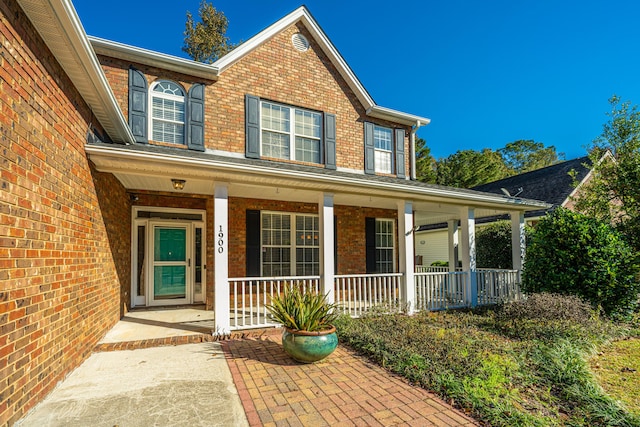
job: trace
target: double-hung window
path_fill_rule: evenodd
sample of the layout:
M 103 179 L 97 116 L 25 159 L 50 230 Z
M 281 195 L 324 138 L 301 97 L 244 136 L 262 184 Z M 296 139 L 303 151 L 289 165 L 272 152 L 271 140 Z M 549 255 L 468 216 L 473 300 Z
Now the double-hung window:
M 376 125 L 374 128 L 374 132 L 373 136 L 374 140 L 375 164 L 375 171 L 377 172 L 389 174 L 393 173 L 393 144 L 392 129 Z
M 375 224 L 375 237 L 376 259 L 376 271 L 380 273 L 392 273 L 394 269 L 394 243 L 395 239 L 394 234 L 394 221 L 389 219 L 376 219 Z
M 185 144 L 185 95 L 184 91 L 180 86 L 173 82 L 167 81 L 158 81 L 151 86 L 150 94 L 151 98 L 151 118 L 150 123 L 151 139 L 155 141 L 179 144 Z
M 261 219 L 262 276 L 268 277 L 289 276 L 294 275 L 298 276 L 319 275 L 319 220 L 317 215 L 312 215 L 266 212 L 262 212 Z
M 261 146 L 262 156 L 283 159 L 315 163 L 321 163 L 321 143 L 322 113 L 291 107 L 266 101 L 261 101 Z

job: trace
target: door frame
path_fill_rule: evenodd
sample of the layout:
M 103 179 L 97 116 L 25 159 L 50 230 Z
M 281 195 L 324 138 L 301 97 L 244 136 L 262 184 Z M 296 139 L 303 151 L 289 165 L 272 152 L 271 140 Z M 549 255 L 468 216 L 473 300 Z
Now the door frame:
M 188 304 L 204 302 L 206 293 L 206 273 L 207 269 L 206 260 L 207 247 L 206 242 L 206 210 L 147 206 L 132 206 L 131 236 L 131 274 L 130 301 L 131 307 Z M 187 254 L 192 258 L 187 274 L 189 278 L 187 285 L 188 289 L 187 298 L 178 302 L 167 301 L 150 303 L 153 298 L 151 294 L 152 286 L 149 279 L 153 273 L 151 260 L 153 247 L 152 242 L 153 237 L 152 224 L 162 223 L 166 225 L 187 224 Z M 201 281 L 201 293 L 202 301 L 195 300 L 195 270 L 196 266 L 194 248 L 196 228 L 202 228 L 202 237 L 201 264 L 202 268 Z M 138 295 L 138 279 L 137 275 L 138 265 L 138 226 L 145 226 L 144 241 L 144 260 L 142 268 L 145 279 L 146 278 L 143 290 L 143 295 Z M 194 219 L 170 219 L 158 217 L 153 217 L 153 213 L 174 214 L 178 216 L 192 216 Z M 138 218 L 140 211 L 152 213 L 150 217 Z M 195 215 L 200 215 L 200 219 L 196 219 Z
M 191 304 L 193 300 L 193 276 L 192 272 L 194 263 L 191 261 L 192 253 L 193 227 L 191 221 L 175 220 L 155 220 L 151 219 L 148 223 L 147 240 L 146 250 L 147 268 L 146 277 L 148 278 L 146 284 L 146 306 L 152 306 L 175 305 L 184 304 Z M 176 266 L 185 266 L 185 283 L 184 298 L 172 298 L 164 300 L 155 298 L 155 273 L 154 269 L 156 265 L 155 254 L 155 228 L 178 229 L 183 229 L 185 232 L 185 260 L 180 262 Z M 174 265 L 172 261 L 170 265 Z

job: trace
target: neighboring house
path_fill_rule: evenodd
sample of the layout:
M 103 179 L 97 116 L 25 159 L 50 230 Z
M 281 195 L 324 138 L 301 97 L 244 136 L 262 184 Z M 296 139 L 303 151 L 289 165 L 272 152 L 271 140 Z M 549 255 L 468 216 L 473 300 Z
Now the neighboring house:
M 532 210 L 525 213 L 525 222 L 529 225 L 533 225 L 548 212 L 558 207 L 572 208 L 574 204 L 572 199 L 591 175 L 591 161 L 587 155 L 576 159 L 565 161 L 546 167 L 474 187 L 471 189 L 501 195 L 509 195 L 515 199 L 524 198 L 544 201 L 548 203 L 548 207 L 536 210 Z M 443 229 L 447 229 L 447 223 L 424 225 L 416 233 L 416 254 L 422 262 L 421 266 L 429 266 L 436 261 L 449 261 L 449 233 Z M 479 226 L 499 220 L 509 219 L 503 215 L 493 215 L 482 218 L 477 218 L 475 223 Z
M 0 146 L 2 150 L 0 181 L 0 424 L 12 424 L 46 395 L 61 379 L 88 357 L 96 343 L 132 307 L 198 303 L 215 312 L 216 333 L 269 324 L 263 307 L 269 293 L 290 282 L 304 282 L 347 308 L 384 301 L 412 309 L 424 308 L 423 278 L 414 273 L 414 226 L 461 220 L 461 256 L 464 273 L 458 282 L 468 290 L 454 295 L 461 302 L 475 304 L 474 217 L 510 213 L 517 240 L 522 235 L 524 214 L 547 207 L 544 203 L 479 192 L 422 184 L 415 180 L 414 132 L 430 120 L 377 105 L 305 7 L 298 8 L 211 65 L 86 36 L 70 1 L 22 0 L 0 3 Z

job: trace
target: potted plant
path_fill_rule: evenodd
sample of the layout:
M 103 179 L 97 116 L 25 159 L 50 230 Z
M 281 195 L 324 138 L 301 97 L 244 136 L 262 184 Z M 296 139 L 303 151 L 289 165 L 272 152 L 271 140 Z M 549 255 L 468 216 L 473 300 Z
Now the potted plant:
M 267 308 L 275 320 L 283 325 L 282 345 L 284 349 L 291 357 L 300 362 L 311 363 L 323 359 L 333 352 L 337 346 L 338 340 L 335 328 L 332 323 L 338 316 L 337 305 L 327 303 L 325 295 L 301 291 L 299 286 L 286 286 L 282 295 L 273 296 Z

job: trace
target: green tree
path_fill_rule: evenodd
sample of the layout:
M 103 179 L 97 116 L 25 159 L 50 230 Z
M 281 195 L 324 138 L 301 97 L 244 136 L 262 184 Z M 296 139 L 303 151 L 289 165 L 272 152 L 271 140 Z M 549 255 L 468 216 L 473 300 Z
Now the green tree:
M 508 176 L 508 170 L 498 152 L 486 148 L 479 152 L 474 150 L 462 150 L 448 156 L 449 157 L 439 159 L 436 163 L 436 172 L 437 176 L 436 181 L 438 184 L 462 188 L 467 188 L 501 179 Z
M 557 153 L 554 146 L 545 147 L 543 143 L 537 142 L 533 140 L 518 140 L 506 144 L 505 147 L 497 150 L 502 157 L 505 164 L 510 171 L 514 175 L 538 169 L 555 164 L 564 159 L 564 153 Z
M 416 177 L 418 181 L 429 183 L 436 183 L 436 163 L 435 159 L 431 154 L 430 148 L 427 145 L 425 140 L 421 138 L 416 138 Z
M 620 233 L 608 224 L 597 219 L 562 208 L 558 208 L 539 222 L 531 236 L 526 255 L 522 287 L 525 292 L 546 292 L 580 296 L 596 307 L 600 306 L 607 314 L 615 317 L 628 315 L 636 306 L 640 289 L 640 283 L 635 279 L 640 270 L 637 254 Z
M 202 0 L 198 11 L 201 22 L 194 22 L 191 12 L 187 11 L 184 37 L 184 43 L 182 50 L 185 52 L 193 59 L 200 62 L 211 63 L 223 56 L 237 46 L 231 43 L 229 39 L 226 35 L 228 24 L 228 20 L 222 11 L 218 11 L 212 4 Z
M 613 110 L 608 115 L 609 121 L 603 125 L 603 131 L 590 148 L 590 157 L 593 165 L 591 178 L 581 189 L 576 199 L 576 210 L 612 224 L 625 235 L 636 250 L 640 250 L 640 113 L 635 105 L 631 106 L 628 101 L 623 102 L 615 94 L 609 101 Z M 611 157 L 601 159 L 607 151 L 611 153 Z

